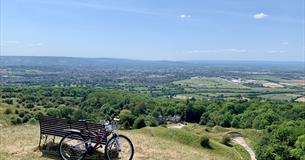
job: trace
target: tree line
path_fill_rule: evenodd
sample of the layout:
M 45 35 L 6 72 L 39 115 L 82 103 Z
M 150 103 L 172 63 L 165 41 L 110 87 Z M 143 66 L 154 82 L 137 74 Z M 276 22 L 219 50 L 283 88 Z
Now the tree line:
M 294 102 L 275 102 L 256 99 L 250 100 L 208 100 L 192 99 L 184 100 L 161 97 L 153 97 L 146 95 L 115 90 L 108 90 L 100 88 L 86 87 L 0 87 L 1 98 L 2 102 L 8 105 L 3 114 L 11 119 L 11 124 L 34 123 L 40 115 L 47 115 L 60 118 L 77 119 L 87 119 L 96 122 L 102 118 L 107 119 L 113 116 L 119 115 L 121 120 L 121 126 L 126 129 L 139 128 L 147 126 L 153 126 L 162 125 L 163 122 L 158 121 L 158 117 L 164 117 L 177 115 L 181 116 L 182 120 L 191 123 L 198 123 L 202 125 L 241 128 L 255 128 L 263 131 L 263 136 L 256 146 L 257 159 L 305 159 L 305 104 Z

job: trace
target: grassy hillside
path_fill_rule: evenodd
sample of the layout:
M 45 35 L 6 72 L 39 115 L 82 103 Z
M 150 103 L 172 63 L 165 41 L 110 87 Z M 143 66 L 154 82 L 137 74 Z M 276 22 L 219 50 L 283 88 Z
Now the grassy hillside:
M 199 130 L 209 130 L 203 127 L 196 125 L 189 125 L 181 129 L 158 127 L 153 128 L 149 127 L 137 130 L 121 131 L 121 133 L 130 137 L 135 147 L 135 159 L 175 159 L 180 158 L 194 160 L 194 159 L 213 160 L 236 160 L 249 159 L 249 154 L 239 146 L 234 144 L 230 147 L 220 143 L 221 136 L 225 134 L 228 130 L 223 130 L 219 128 L 210 128 L 209 133 Z M 0 159 L 51 159 L 57 159 L 58 157 L 51 156 L 47 154 L 44 154 L 37 149 L 37 147 L 39 140 L 39 125 L 21 125 L 17 126 L 0 127 L 0 131 Z M 199 143 L 200 135 L 202 135 L 205 134 L 210 137 L 211 149 L 202 148 Z M 58 143 L 59 139 L 56 140 Z

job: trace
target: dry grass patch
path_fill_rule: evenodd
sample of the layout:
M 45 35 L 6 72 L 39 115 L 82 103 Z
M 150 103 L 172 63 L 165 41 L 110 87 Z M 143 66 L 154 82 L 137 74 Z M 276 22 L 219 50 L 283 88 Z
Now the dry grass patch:
M 178 159 L 193 160 L 227 160 L 244 159 L 235 153 L 232 153 L 232 150 L 228 148 L 222 148 L 222 145 L 219 144 L 212 140 L 211 142 L 214 149 L 203 149 L 202 147 L 198 147 L 191 142 L 193 144 L 188 144 L 182 143 L 176 139 L 172 139 L 164 135 L 160 135 L 159 127 L 154 128 L 146 128 L 138 130 L 121 131 L 121 133 L 129 137 L 132 141 L 134 145 L 135 149 L 135 155 L 134 160 L 141 160 Z M 51 155 L 47 155 L 42 153 L 37 147 L 39 142 L 39 125 L 21 125 L 17 126 L 1 127 L 0 130 L 0 160 L 26 160 L 30 159 L 33 160 L 40 159 L 38 160 L 51 159 L 59 159 Z M 162 128 L 162 134 L 166 134 L 171 135 L 177 134 L 181 129 L 172 129 Z M 181 135 L 188 132 L 184 131 Z M 60 138 L 56 140 L 58 142 Z M 173 132 L 171 131 L 176 130 Z

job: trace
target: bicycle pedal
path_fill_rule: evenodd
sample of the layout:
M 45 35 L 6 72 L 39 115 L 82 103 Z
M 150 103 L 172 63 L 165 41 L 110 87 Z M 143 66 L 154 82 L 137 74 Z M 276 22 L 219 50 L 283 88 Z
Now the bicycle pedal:
M 95 152 L 95 148 L 91 146 L 89 147 L 88 148 L 86 152 L 88 153 L 86 154 L 93 155 Z

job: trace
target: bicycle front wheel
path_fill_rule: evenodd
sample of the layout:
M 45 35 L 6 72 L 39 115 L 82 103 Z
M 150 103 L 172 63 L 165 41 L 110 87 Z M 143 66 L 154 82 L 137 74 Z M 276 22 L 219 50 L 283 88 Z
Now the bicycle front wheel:
M 132 143 L 129 138 L 123 135 L 116 135 L 118 136 L 113 136 L 107 143 L 105 147 L 105 158 L 108 160 L 119 160 L 117 159 L 124 160 L 132 160 L 134 153 L 134 148 Z
M 87 145 L 82 135 L 77 133 L 69 133 L 71 134 L 67 134 L 65 137 L 64 136 L 60 142 L 59 147 L 59 154 L 62 160 L 81 160 L 85 157 L 87 149 Z

